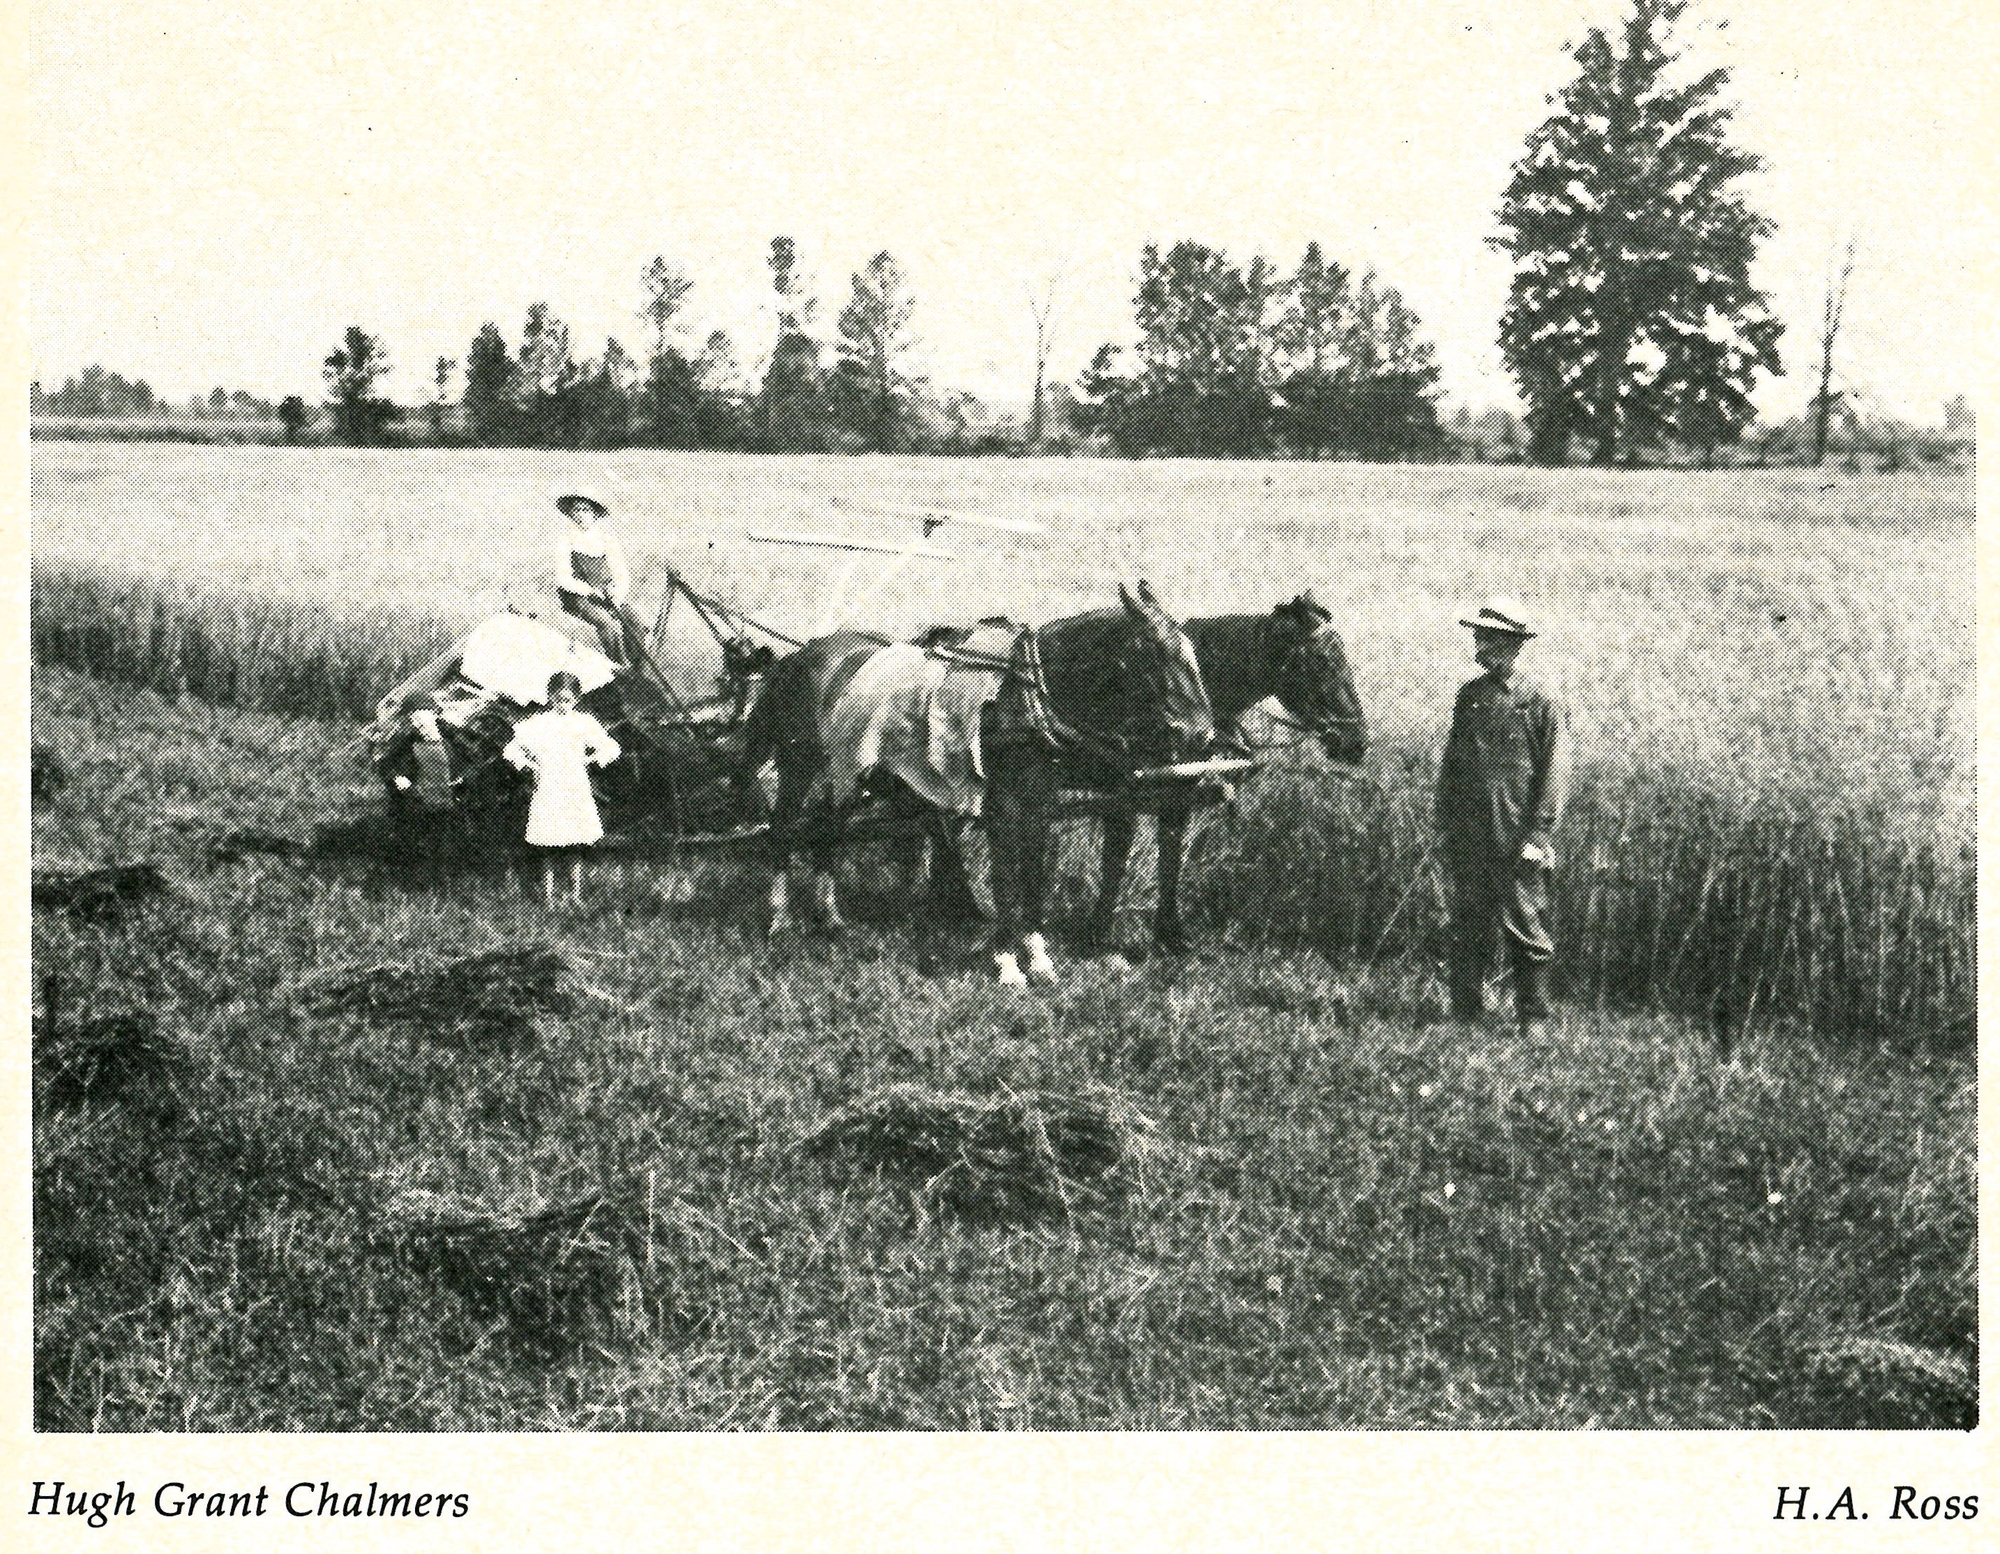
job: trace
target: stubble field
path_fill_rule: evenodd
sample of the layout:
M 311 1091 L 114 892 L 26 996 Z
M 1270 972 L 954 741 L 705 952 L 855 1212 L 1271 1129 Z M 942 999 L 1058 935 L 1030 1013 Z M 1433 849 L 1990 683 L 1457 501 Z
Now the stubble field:
M 36 731 L 72 778 L 36 815 L 37 867 L 160 859 L 170 893 L 111 922 L 37 912 L 37 975 L 60 979 L 58 1026 L 144 1007 L 169 1053 L 123 1092 L 47 1095 L 38 1117 L 38 1420 L 44 1428 L 1961 1424 L 1973 1408 L 1973 577 L 1966 477 L 1634 474 L 1465 469 L 240 450 L 37 444 L 34 477 Z M 1196 911 L 1213 949 L 1127 980 L 1083 967 L 1057 992 L 1010 1003 L 985 984 L 970 943 L 941 939 L 882 899 L 851 943 L 762 949 L 746 869 L 606 863 L 583 912 L 546 920 L 491 869 L 414 874 L 355 857 L 229 857 L 216 839 L 247 829 L 304 840 L 366 806 L 341 723 L 447 632 L 509 602 L 546 609 L 553 489 L 578 475 L 609 490 L 627 546 L 789 629 L 1068 613 L 1142 574 L 1183 615 L 1265 607 L 1312 587 L 1346 636 L 1374 740 L 1365 782 L 1336 782 L 1310 753 L 1289 753 L 1202 836 Z M 1564 1011 L 1547 1048 L 1440 1026 L 1425 789 L 1464 656 L 1459 606 L 1497 588 L 1520 594 L 1547 624 L 1531 666 L 1571 707 L 1581 769 L 1563 848 Z M 1128 1146 L 1113 1177 L 1038 1204 L 973 1202 L 887 1161 L 805 1148 L 816 1129 L 897 1086 L 965 1108 L 1015 1094 L 1094 1104 Z M 316 1005 L 310 984 L 331 969 L 549 943 L 587 989 L 488 1045 Z M 395 1216 L 419 1192 L 508 1219 L 605 1191 L 618 1225 L 584 1290 L 520 1266 L 425 1260 Z M 827 506 L 830 495 L 1040 518 L 1046 539 L 960 534 L 961 565 L 857 563 L 747 543 L 747 528 L 909 532 Z M 1063 910 L 1081 906 L 1077 834 Z

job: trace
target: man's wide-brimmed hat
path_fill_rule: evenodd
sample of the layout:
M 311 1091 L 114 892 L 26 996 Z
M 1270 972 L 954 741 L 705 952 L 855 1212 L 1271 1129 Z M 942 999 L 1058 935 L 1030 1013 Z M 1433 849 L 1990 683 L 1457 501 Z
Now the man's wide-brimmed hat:
M 608 515 L 609 506 L 595 489 L 587 486 L 579 486 L 572 488 L 556 498 L 554 505 L 561 511 L 567 513 L 572 505 L 580 503 L 589 505 L 600 515 Z
M 1525 613 L 1517 602 L 1507 596 L 1496 596 L 1483 605 L 1472 618 L 1461 619 L 1460 624 L 1476 631 L 1486 631 L 1528 639 L 1537 634 L 1526 618 Z

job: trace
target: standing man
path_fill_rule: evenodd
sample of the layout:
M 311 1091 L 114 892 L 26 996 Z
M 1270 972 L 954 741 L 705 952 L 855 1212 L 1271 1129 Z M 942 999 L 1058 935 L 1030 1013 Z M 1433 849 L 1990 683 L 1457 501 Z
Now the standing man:
M 595 626 L 607 657 L 621 668 L 633 668 L 644 661 L 645 629 L 630 606 L 631 575 L 617 537 L 599 521 L 608 514 L 608 507 L 596 493 L 584 487 L 559 496 L 554 505 L 570 520 L 571 530 L 558 543 L 556 583 L 564 611 Z
M 1436 814 L 1452 889 L 1451 988 L 1454 1016 L 1473 1021 L 1485 1014 L 1485 987 L 1497 928 L 1508 946 L 1514 977 L 1516 1015 L 1524 1035 L 1539 1035 L 1549 1014 L 1549 972 L 1555 949 L 1548 923 L 1554 862 L 1553 835 L 1563 809 L 1569 758 L 1564 715 L 1545 693 L 1516 672 L 1516 659 L 1534 634 L 1517 602 L 1497 597 L 1461 624 L 1473 630 L 1473 654 L 1484 673 L 1460 687 L 1439 775 Z

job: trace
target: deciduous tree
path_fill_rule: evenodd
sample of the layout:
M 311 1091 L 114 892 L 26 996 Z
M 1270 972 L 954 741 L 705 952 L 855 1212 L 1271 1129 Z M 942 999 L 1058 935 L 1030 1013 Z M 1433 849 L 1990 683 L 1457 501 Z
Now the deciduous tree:
M 902 366 L 913 341 L 908 327 L 916 304 L 893 257 L 885 250 L 874 255 L 863 270 L 853 274 L 851 296 L 838 318 L 839 373 L 850 423 L 873 452 L 894 451 L 901 441 L 903 413 L 910 381 Z
M 576 446 L 581 438 L 577 406 L 570 392 L 579 377 L 579 368 L 571 354 L 568 327 L 545 302 L 536 302 L 528 308 L 516 365 L 516 399 L 527 441 L 538 446 Z
M 378 382 L 393 370 L 388 351 L 380 341 L 355 324 L 346 330 L 341 344 L 323 361 L 323 372 L 336 438 L 351 445 L 367 445 L 381 441 L 397 413 L 395 405 L 375 392 Z
M 458 364 L 454 359 L 441 355 L 436 358 L 434 366 L 434 398 L 429 408 L 433 438 L 442 440 L 443 435 L 443 421 L 450 382 Z
M 1065 269 L 1056 269 L 1043 277 L 1038 287 L 1027 287 L 1027 300 L 1034 328 L 1034 375 L 1028 435 L 1029 447 L 1039 447 L 1044 440 L 1046 427 L 1045 418 L 1046 374 L 1048 362 L 1055 348 L 1061 323 L 1061 289 L 1068 276 Z
M 1814 432 L 1812 463 L 1816 468 L 1824 461 L 1830 421 L 1839 397 L 1833 387 L 1835 346 L 1843 323 L 1848 290 L 1856 260 L 1857 242 L 1850 236 L 1837 270 L 1830 262 L 1824 295 L 1819 339 L 1820 355 L 1819 386 L 1813 402 Z
M 1315 460 L 1325 451 L 1340 449 L 1343 421 L 1340 376 L 1351 308 L 1350 275 L 1343 265 L 1326 259 L 1318 242 L 1309 242 L 1297 269 L 1286 284 L 1274 331 L 1272 365 L 1278 401 L 1277 422 L 1289 446 Z

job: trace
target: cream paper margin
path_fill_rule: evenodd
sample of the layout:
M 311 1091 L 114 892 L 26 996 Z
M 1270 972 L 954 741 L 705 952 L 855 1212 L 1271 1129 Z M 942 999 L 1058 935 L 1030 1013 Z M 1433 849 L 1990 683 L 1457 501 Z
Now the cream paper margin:
M 1992 1544 L 2000 1507 L 1993 1425 L 1968 1435 L 1730 1433 L 901 1436 L 37 1436 L 32 1432 L 27 791 L 27 308 L 26 5 L 0 2 L 0 218 L 0 379 L 0 679 L 1 851 L 9 887 L 0 914 L 0 1127 L 10 1164 L 0 1194 L 7 1341 L 0 1379 L 0 1548 L 569 1550 L 573 1549 L 966 1551 L 1125 1550 L 1756 1550 L 1795 1547 L 1965 1549 Z M 35 1478 L 97 1487 L 123 1479 L 144 1497 L 165 1480 L 224 1487 L 316 1480 L 469 1491 L 473 1514 L 459 1522 L 375 1525 L 277 1519 L 185 1525 L 141 1515 L 92 1533 L 71 1520 L 24 1516 Z M 1989 460 L 1978 478 L 1980 584 L 1980 1031 L 1991 1032 L 1999 990 L 1990 925 L 2000 824 L 1993 781 L 2000 752 L 2000 703 L 1992 682 L 2000 651 L 2000 541 L 1986 521 L 1997 495 Z M 1857 1524 L 1773 1523 L 1777 1485 L 1852 1486 L 1877 1517 Z M 1982 1495 L 1982 1517 L 1973 1523 L 1890 1524 L 1881 1516 L 1893 1483 Z M 1990 122 L 1968 127 L 1964 219 L 1994 225 L 1980 193 L 2000 176 Z M 2000 348 L 2000 258 L 1967 279 L 1967 324 Z M 1981 1239 L 1994 1221 L 1991 1041 L 1981 1041 Z M 2000 428 L 2000 370 L 1972 388 L 1984 426 Z M 1990 1255 L 1981 1269 L 1982 1335 L 1994 1327 Z M 1991 1342 L 1983 1344 L 1982 1393 L 1993 1413 L 1995 1367 Z M 1823 25 L 1823 8 L 1798 4 L 1801 28 Z

